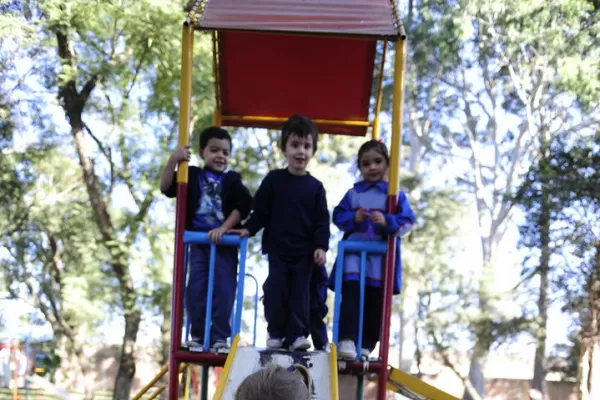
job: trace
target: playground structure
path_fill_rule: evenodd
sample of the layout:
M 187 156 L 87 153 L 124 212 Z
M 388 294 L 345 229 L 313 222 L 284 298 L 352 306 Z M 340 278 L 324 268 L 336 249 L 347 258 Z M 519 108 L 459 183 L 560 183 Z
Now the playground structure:
M 371 127 L 371 136 L 377 140 L 380 135 L 379 115 L 381 110 L 384 69 L 388 43 L 395 45 L 391 141 L 387 211 L 392 213 L 396 211 L 399 182 L 406 35 L 394 0 L 277 0 L 202 0 L 193 3 L 183 27 L 182 64 L 180 106 L 179 147 L 188 145 L 190 129 L 193 45 L 194 30 L 211 31 L 212 39 L 216 105 L 213 124 L 234 127 L 278 128 L 292 113 L 308 115 L 323 133 L 338 135 L 365 136 Z M 154 398 L 167 387 L 169 400 L 177 400 L 179 393 L 179 375 L 189 363 L 203 365 L 201 399 L 207 399 L 208 368 L 224 366 L 213 399 L 232 399 L 237 387 L 245 377 L 272 361 L 286 367 L 295 366 L 308 372 L 313 398 L 338 400 L 338 374 L 357 375 L 357 400 L 362 398 L 364 375 L 377 375 L 377 400 L 385 400 L 388 389 L 413 399 L 454 400 L 452 396 L 423 382 L 407 373 L 388 366 L 388 357 L 394 273 L 396 237 L 390 237 L 386 244 L 367 242 L 343 242 L 339 244 L 339 260 L 345 251 L 361 253 L 361 294 L 359 326 L 363 323 L 364 272 L 366 256 L 374 253 L 385 254 L 382 323 L 378 357 L 372 359 L 338 360 L 336 351 L 341 295 L 341 266 L 336 277 L 333 338 L 328 352 L 290 352 L 259 349 L 254 346 L 239 346 L 245 272 L 246 239 L 226 234 L 221 245 L 240 247 L 240 262 L 236 304 L 232 318 L 232 345 L 227 353 L 211 352 L 209 348 L 215 246 L 212 242 L 204 346 L 199 349 L 182 349 L 182 336 L 185 324 L 183 315 L 187 257 L 189 243 L 211 243 L 205 233 L 185 232 L 188 165 L 183 161 L 178 169 L 170 351 L 169 363 L 134 399 L 139 399 L 168 372 L 168 385 L 156 389 L 149 397 Z M 375 99 L 372 121 L 370 102 L 375 75 L 377 75 Z M 381 43 L 383 51 L 380 61 L 376 67 L 377 46 Z
M 0 344 L 0 389 L 10 389 L 13 400 L 21 398 L 29 399 L 30 389 L 30 380 L 37 372 L 43 372 L 43 368 L 35 367 L 39 359 L 44 358 L 43 354 L 39 352 L 39 342 L 32 343 L 28 336 L 23 340 L 17 339 L 9 339 Z M 19 391 L 19 389 L 24 389 L 24 394 Z
M 9 340 L 8 343 L 0 345 L 0 387 L 5 388 L 9 388 L 13 390 L 13 398 L 19 387 L 25 387 L 27 370 L 28 368 L 28 351 L 22 351 L 19 341 L 15 339 L 13 340 Z M 26 347 L 29 347 L 27 342 Z

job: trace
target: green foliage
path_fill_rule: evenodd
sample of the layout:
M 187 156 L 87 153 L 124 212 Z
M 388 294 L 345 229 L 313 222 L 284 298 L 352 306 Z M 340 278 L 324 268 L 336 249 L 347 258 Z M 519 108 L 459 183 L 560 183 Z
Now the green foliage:
M 2 236 L 0 244 L 11 255 L 1 261 L 4 280 L 8 283 L 8 289 L 13 297 L 32 299 L 59 333 L 69 329 L 86 328 L 89 335 L 104 318 L 102 307 L 111 294 L 106 289 L 106 277 L 102 273 L 97 257 L 96 232 L 89 227 L 90 213 L 85 193 L 81 188 L 81 179 L 71 162 L 56 151 L 46 149 L 42 158 L 31 160 L 29 173 L 34 177 L 27 191 L 21 199 L 25 204 L 15 200 L 12 207 L 25 215 L 19 226 L 11 225 L 11 232 Z M 19 223 L 14 215 L 8 214 L 7 223 Z

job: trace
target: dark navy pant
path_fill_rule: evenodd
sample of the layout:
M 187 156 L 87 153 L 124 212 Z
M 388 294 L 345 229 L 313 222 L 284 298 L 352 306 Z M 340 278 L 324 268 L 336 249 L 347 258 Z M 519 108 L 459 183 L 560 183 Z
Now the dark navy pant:
M 286 345 L 290 346 L 297 337 L 308 337 L 310 330 L 310 281 L 313 263 L 313 255 L 299 256 L 289 256 L 269 254 L 268 258 L 269 264 L 269 274 L 263 286 L 264 298 L 263 297 L 264 311 L 269 337 L 285 339 Z
M 339 340 L 351 340 L 358 345 L 358 331 L 359 315 L 360 289 L 358 281 L 349 281 L 343 282 L 342 291 L 342 297 L 339 326 Z M 379 340 L 382 308 L 382 288 L 365 286 L 364 310 L 362 340 L 362 348 L 372 351 Z
M 224 340 L 231 335 L 230 319 L 235 296 L 237 280 L 238 248 L 229 246 L 217 246 L 214 274 L 213 301 L 212 306 L 212 322 L 210 344 L 212 344 L 217 340 Z M 196 245 L 192 244 L 190 249 L 189 264 L 190 271 L 186 295 L 186 304 L 191 324 L 191 338 L 203 344 L 205 327 L 206 308 L 208 293 L 208 286 L 210 251 L 210 245 Z
M 328 277 L 327 272 L 324 266 L 318 266 L 314 265 L 311 277 L 310 290 L 310 332 L 314 348 L 318 350 L 324 350 L 328 342 L 327 326 L 324 320 L 328 312 L 328 308 L 326 304 L 327 294 Z

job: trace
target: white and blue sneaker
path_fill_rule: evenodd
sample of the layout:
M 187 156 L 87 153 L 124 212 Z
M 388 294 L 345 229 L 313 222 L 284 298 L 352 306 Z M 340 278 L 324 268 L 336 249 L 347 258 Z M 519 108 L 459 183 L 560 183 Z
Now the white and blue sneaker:
M 305 337 L 301 336 L 301 337 L 296 338 L 294 342 L 290 345 L 290 351 L 305 351 L 312 347 L 312 343 Z
M 356 359 L 357 351 L 355 343 L 351 340 L 340 340 L 338 347 L 338 354 L 339 358 L 348 360 L 352 360 Z
M 266 344 L 269 349 L 280 349 L 283 345 L 283 340 L 279 338 L 273 338 L 269 337 Z

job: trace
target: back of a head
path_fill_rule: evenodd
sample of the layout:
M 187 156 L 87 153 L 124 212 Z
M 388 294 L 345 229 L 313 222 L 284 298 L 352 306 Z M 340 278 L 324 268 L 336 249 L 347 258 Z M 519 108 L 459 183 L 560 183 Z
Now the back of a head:
M 310 395 L 307 387 L 300 376 L 277 365 L 270 365 L 250 375 L 242 382 L 237 391 L 235 396 L 235 400 L 310 400 Z

